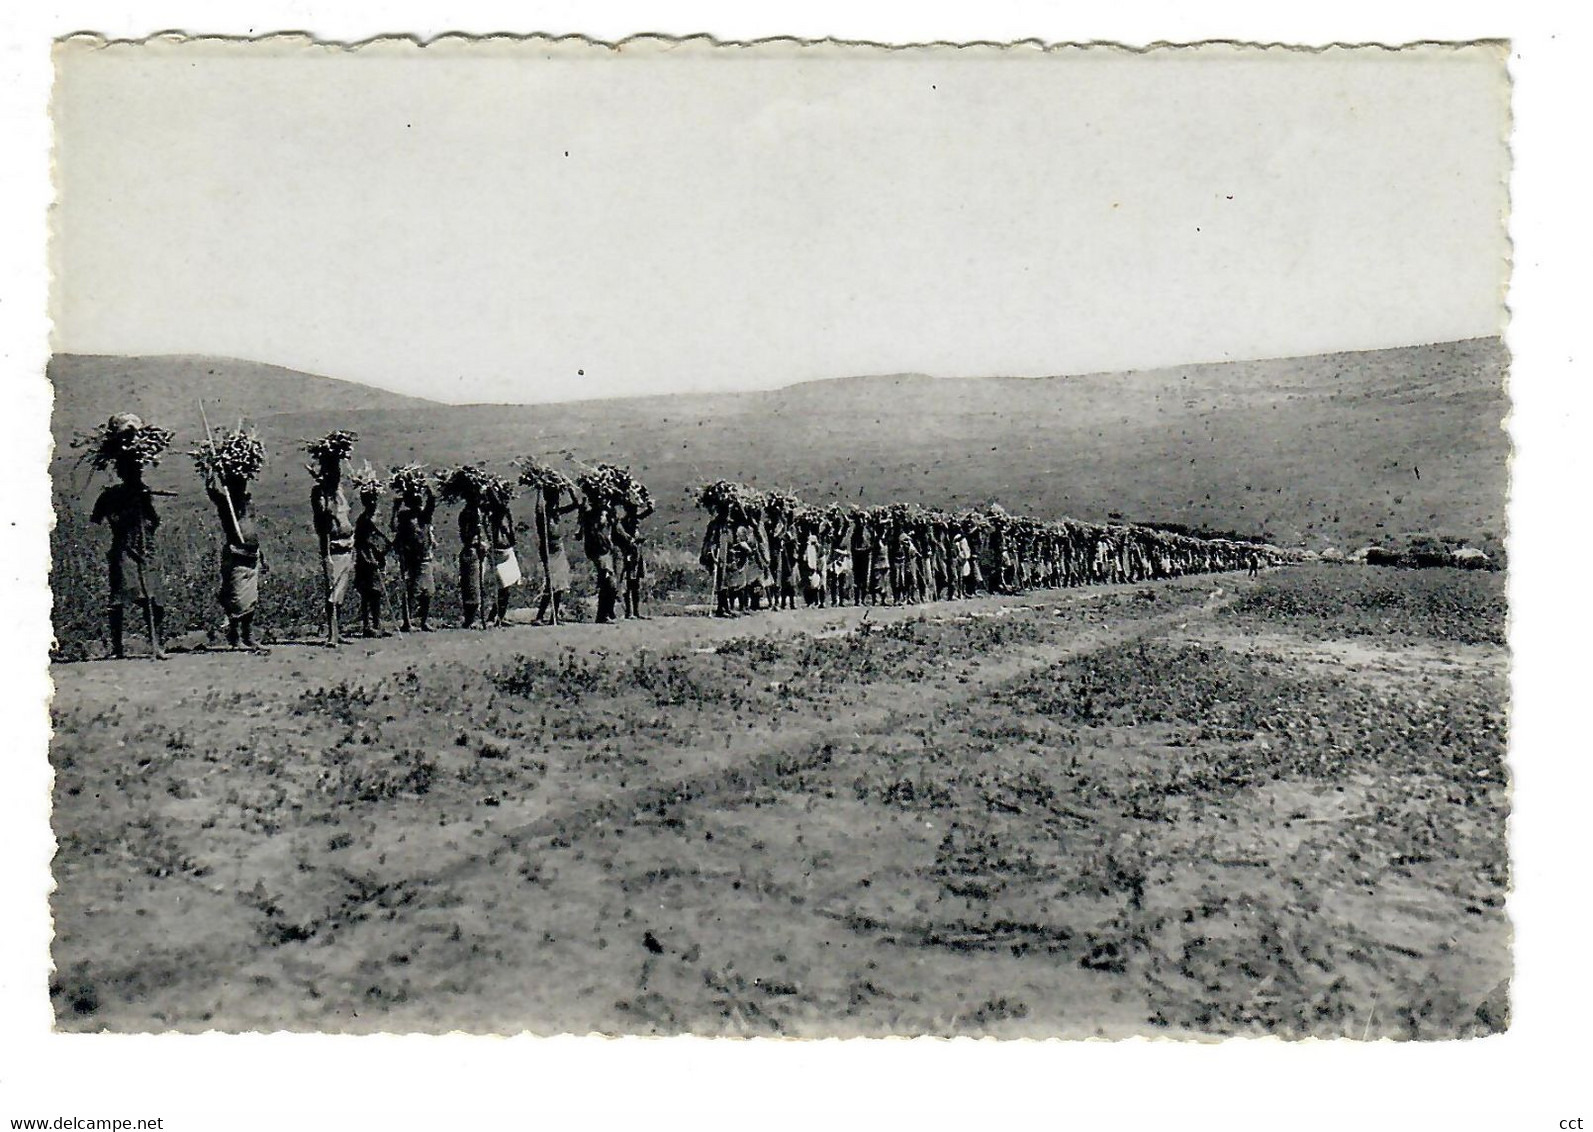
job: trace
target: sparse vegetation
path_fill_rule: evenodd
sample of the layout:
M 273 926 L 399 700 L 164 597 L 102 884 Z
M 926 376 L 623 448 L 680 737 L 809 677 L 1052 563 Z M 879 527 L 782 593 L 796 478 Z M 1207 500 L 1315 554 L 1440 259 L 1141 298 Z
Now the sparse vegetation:
M 560 643 L 536 633 L 448 638 L 470 647 L 347 670 L 322 651 L 273 655 L 246 689 L 222 680 L 170 699 L 153 679 L 109 681 L 105 665 L 64 668 L 55 708 L 57 1012 L 66 1029 L 258 1026 L 769 1034 L 989 1033 L 1006 1036 L 1143 1032 L 1422 1038 L 1490 1033 L 1508 1024 L 1503 659 L 1492 579 L 1447 571 L 1378 573 L 1375 587 L 1330 600 L 1342 567 L 1267 575 L 1213 606 L 1209 579 L 1035 601 L 994 600 L 943 610 L 883 610 L 816 635 L 686 618 Z M 1402 643 L 1406 634 L 1445 645 L 1474 640 L 1466 667 L 1434 667 Z M 169 964 L 121 958 L 141 932 Z M 125 931 L 109 939 L 87 908 L 115 907 Z M 259 993 L 230 979 L 245 964 L 272 982 Z M 181 894 L 186 914 L 177 922 L 150 915 Z M 1347 638 L 1361 650 L 1326 663 L 1322 649 Z

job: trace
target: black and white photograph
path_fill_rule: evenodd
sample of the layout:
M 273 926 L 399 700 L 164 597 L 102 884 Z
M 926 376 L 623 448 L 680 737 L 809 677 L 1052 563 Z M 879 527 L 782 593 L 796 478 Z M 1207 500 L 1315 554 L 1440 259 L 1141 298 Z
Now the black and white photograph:
M 1299 50 L 1214 43 L 1131 52 L 1101 46 L 883 48 L 858 44 L 400 40 L 335 51 L 302 39 L 109 41 L 78 35 L 55 46 L 52 292 L 51 1008 L 58 1031 L 559 1034 L 833 1037 L 1477 1039 L 1511 1027 L 1507 375 L 1509 80 L 1502 43 Z

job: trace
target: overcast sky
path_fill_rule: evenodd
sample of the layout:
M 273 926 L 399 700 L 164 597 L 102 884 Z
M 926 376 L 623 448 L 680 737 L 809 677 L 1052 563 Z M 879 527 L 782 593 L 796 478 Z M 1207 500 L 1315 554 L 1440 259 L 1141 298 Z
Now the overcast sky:
M 1502 51 L 1234 52 L 823 53 L 788 47 L 761 51 L 399 48 L 364 51 L 193 45 L 60 50 L 57 82 L 56 349 L 92 353 L 206 353 L 262 360 L 451 401 L 535 401 L 633 393 L 767 387 L 820 377 L 910 371 L 949 376 L 1058 374 L 1419 343 L 1492 334 L 1501 330 L 1508 114 Z

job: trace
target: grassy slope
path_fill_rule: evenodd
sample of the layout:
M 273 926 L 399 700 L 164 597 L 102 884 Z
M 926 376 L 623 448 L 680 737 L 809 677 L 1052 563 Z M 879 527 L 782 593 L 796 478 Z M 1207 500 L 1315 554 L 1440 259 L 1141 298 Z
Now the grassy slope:
M 814 382 L 769 392 L 622 399 L 542 406 L 445 406 L 261 365 L 220 360 L 61 357 L 54 360 L 57 442 L 118 408 L 134 407 L 176 431 L 183 448 L 200 434 L 194 402 L 203 392 L 221 420 L 243 413 L 259 421 L 277 458 L 259 492 L 263 513 L 285 525 L 302 519 L 309 484 L 292 447 L 297 438 L 333 427 L 355 427 L 365 439 L 357 454 L 379 465 L 417 458 L 435 466 L 470 458 L 500 465 L 520 453 L 572 453 L 629 464 L 653 486 L 662 508 L 656 526 L 664 542 L 689 543 L 699 525 L 687 495 L 696 482 L 721 476 L 795 488 L 809 498 L 906 499 L 951 506 L 998 500 L 1015 511 L 1103 519 L 1110 515 L 1268 533 L 1281 542 L 1352 548 L 1388 531 L 1436 530 L 1476 537 L 1503 534 L 1507 473 L 1505 350 L 1497 339 L 1481 339 L 1391 350 L 1062 378 L 941 380 L 909 375 Z M 173 460 L 154 478 L 199 499 L 185 461 Z M 93 491 L 66 477 L 72 453 L 57 461 L 58 490 L 79 507 Z M 190 502 L 176 499 L 170 509 L 179 517 Z

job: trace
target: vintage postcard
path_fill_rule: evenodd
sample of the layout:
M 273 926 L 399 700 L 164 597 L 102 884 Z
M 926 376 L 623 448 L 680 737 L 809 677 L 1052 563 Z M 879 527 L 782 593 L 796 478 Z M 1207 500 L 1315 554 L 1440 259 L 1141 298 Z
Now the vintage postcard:
M 845 1037 L 1462 1039 L 1510 1025 L 1506 349 L 1509 82 L 1503 44 L 1343 47 L 877 46 L 786 41 L 379 40 L 351 50 L 297 38 L 110 41 L 79 35 L 55 46 L 53 287 L 53 1011 L 61 1031 L 268 1031 Z

